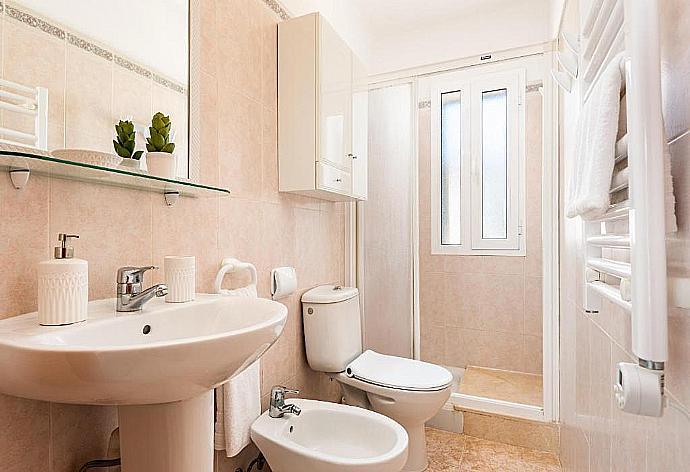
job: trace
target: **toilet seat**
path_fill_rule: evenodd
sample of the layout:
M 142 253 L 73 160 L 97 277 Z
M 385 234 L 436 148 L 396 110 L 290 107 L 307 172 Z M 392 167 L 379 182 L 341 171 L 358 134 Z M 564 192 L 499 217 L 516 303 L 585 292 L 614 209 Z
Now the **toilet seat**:
M 437 365 L 421 361 L 394 356 L 384 355 L 371 350 L 367 350 L 350 363 L 344 372 L 347 376 L 367 383 L 393 389 L 422 392 L 427 391 L 436 391 L 445 389 L 453 382 L 452 374 L 446 369 Z

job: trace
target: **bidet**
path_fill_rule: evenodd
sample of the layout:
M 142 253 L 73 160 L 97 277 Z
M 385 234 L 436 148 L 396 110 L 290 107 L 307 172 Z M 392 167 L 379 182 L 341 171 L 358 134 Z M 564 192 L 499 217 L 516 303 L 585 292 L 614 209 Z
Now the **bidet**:
M 350 406 L 313 400 L 293 399 L 293 403 L 301 410 L 301 414 L 274 418 L 267 411 L 252 424 L 251 437 L 265 457 L 273 472 L 400 472 L 407 459 L 408 437 L 404 428 L 390 418 L 369 410 Z

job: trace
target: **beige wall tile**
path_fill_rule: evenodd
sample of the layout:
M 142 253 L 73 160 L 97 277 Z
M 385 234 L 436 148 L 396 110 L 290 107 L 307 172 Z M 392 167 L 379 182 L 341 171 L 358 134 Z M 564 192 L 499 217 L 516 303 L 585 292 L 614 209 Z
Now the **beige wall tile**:
M 278 191 L 278 165 L 277 116 L 277 112 L 264 106 L 262 114 L 262 141 L 261 154 L 262 176 L 262 199 L 279 202 L 281 201 L 281 195 Z
M 216 23 L 217 15 L 217 0 L 201 0 L 199 9 L 201 18 L 200 21 L 200 31 L 201 35 L 199 48 L 200 56 L 200 68 L 202 73 L 211 75 L 217 77 L 218 52 L 217 47 L 217 37 L 218 27 Z
M 261 81 L 262 39 L 261 16 L 263 7 L 260 2 L 253 0 L 236 0 L 232 1 L 217 1 L 216 6 L 217 41 L 218 61 L 218 73 L 233 89 L 261 103 L 262 79 Z
M 445 348 L 445 327 L 422 323 L 421 328 L 421 359 L 425 361 L 442 365 L 446 364 L 446 359 L 444 354 Z
M 223 186 L 230 187 L 234 195 L 253 198 L 261 196 L 262 166 L 261 158 L 262 144 L 262 136 L 261 105 L 257 102 L 234 90 L 224 81 L 219 81 L 218 86 L 218 127 L 219 152 L 223 157 L 220 161 L 219 183 Z
M 3 78 L 22 84 L 35 87 L 40 86 L 48 89 L 49 97 L 48 105 L 49 115 L 49 137 L 64 126 L 65 104 L 65 43 L 57 38 L 3 16 Z M 5 112 L 3 121 L 7 125 L 29 132 L 33 132 L 34 121 L 31 117 L 11 115 Z
M 70 143 L 71 136 L 84 135 L 99 136 L 103 133 L 104 141 L 112 139 L 112 135 L 110 131 L 112 124 L 112 97 L 113 67 L 112 63 L 84 50 L 68 44 L 66 54 L 65 114 L 65 121 L 66 141 Z
M 278 19 L 274 12 L 268 8 L 264 8 L 261 21 L 262 37 L 262 73 L 262 101 L 263 105 L 275 111 L 277 110 L 277 29 Z
M 51 182 L 48 178 L 32 175 L 25 189 L 17 190 L 12 186 L 9 175 L 0 175 L 0 252 L 2 268 L 0 282 L 0 319 L 37 310 L 37 265 L 40 261 L 48 259 L 51 255 L 49 248 L 53 241 L 57 241 L 57 234 L 50 239 L 48 225 L 49 213 L 48 209 Z
M 461 337 L 456 349 L 463 349 L 466 360 L 465 364 L 450 364 L 462 367 L 467 364 L 485 367 L 489 365 L 493 368 L 520 371 L 524 371 L 523 348 L 522 334 L 463 329 L 460 331 Z M 447 342 L 447 349 L 450 347 Z
M 153 282 L 164 282 L 164 257 L 170 255 L 194 255 L 196 259 L 196 291 L 202 293 L 212 293 L 216 272 L 219 267 L 222 257 L 218 251 L 218 200 L 213 198 L 191 199 L 180 198 L 173 207 L 168 207 L 160 195 L 152 195 L 152 256 L 153 264 L 159 266 L 161 270 L 153 274 Z
M 115 294 L 114 277 L 118 268 L 127 265 L 151 265 L 152 231 L 152 219 L 151 194 L 139 191 L 64 180 L 52 180 L 51 188 L 50 234 L 69 233 L 80 235 L 80 239 L 74 243 L 76 257 L 89 261 L 89 299 L 112 298 Z
M 153 112 L 153 88 L 152 81 L 140 75 L 120 67 L 113 67 L 113 88 L 112 123 L 114 124 L 121 120 L 129 119 L 139 124 L 149 126 Z
M 525 293 L 524 298 L 525 302 L 524 321 L 524 333 L 536 336 L 541 336 L 543 329 L 543 292 L 542 294 L 543 280 L 541 277 L 535 277 L 527 276 L 525 279 Z
M 210 185 L 219 185 L 219 151 L 218 130 L 220 125 L 218 121 L 217 96 L 217 81 L 216 77 L 205 72 L 202 72 L 200 78 L 200 119 L 204 126 L 200 126 L 200 150 L 201 154 L 200 165 L 200 180 Z
M 543 370 L 543 340 L 541 336 L 523 335 L 522 355 L 524 364 L 524 371 L 528 373 L 537 374 L 542 374 Z
M 461 328 L 464 334 L 473 333 L 467 343 L 450 345 L 448 340 L 460 331 L 450 334 L 448 328 L 444 333 L 446 348 L 446 364 L 464 366 L 470 358 L 475 365 L 494 368 L 509 365 L 518 371 L 529 365 L 530 372 L 540 372 L 542 362 L 535 357 L 542 351 L 533 348 L 539 341 L 536 336 L 541 336 L 541 299 L 527 298 L 536 296 L 542 290 L 536 284 L 541 282 L 542 269 L 541 212 L 541 95 L 529 94 L 527 104 L 527 187 L 527 234 L 526 257 L 431 255 L 431 235 L 430 194 L 431 140 L 430 136 L 431 112 L 428 108 L 418 110 L 419 142 L 420 292 L 420 317 L 435 326 L 451 326 Z M 497 348 L 497 356 L 489 355 L 488 350 Z M 481 349 L 482 353 L 472 353 L 471 349 Z M 427 331 L 426 342 L 432 342 Z M 523 332 L 532 335 L 523 338 Z M 526 312 L 526 305 L 529 309 L 529 318 Z

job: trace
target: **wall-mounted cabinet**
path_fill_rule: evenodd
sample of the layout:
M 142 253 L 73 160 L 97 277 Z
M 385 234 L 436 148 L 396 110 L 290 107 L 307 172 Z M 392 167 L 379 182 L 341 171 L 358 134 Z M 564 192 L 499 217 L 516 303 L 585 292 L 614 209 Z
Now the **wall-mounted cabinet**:
M 279 191 L 298 193 L 329 200 L 342 201 L 367 198 L 367 163 L 368 87 L 366 70 L 361 62 L 318 12 L 279 23 L 278 28 L 278 127 Z

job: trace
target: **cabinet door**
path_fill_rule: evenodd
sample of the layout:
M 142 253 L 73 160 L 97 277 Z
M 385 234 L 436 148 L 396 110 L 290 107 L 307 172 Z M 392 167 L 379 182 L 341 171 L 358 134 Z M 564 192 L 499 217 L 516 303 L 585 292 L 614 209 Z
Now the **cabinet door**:
M 351 82 L 352 78 L 351 51 L 345 43 L 325 20 L 321 17 L 320 28 L 319 73 L 320 83 L 319 91 L 320 113 L 320 136 L 318 160 L 323 161 L 349 172 L 351 171 L 352 161 L 350 156 L 352 143 L 351 118 Z
M 360 60 L 353 54 L 353 82 L 352 105 L 352 193 L 357 199 L 367 200 L 368 174 L 368 76 L 364 67 Z

